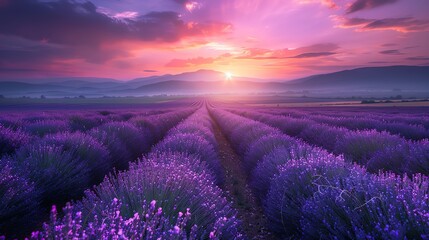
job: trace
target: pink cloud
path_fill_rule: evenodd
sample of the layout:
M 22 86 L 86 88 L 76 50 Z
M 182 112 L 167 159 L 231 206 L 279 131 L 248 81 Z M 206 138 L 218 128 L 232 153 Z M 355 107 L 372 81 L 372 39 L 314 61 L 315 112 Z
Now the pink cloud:
M 251 48 L 245 49 L 241 55 L 235 58 L 240 59 L 254 59 L 256 60 L 273 59 L 302 58 L 314 58 L 328 56 L 336 54 L 334 51 L 340 47 L 338 45 L 331 43 L 326 43 L 324 44 L 317 44 L 309 46 L 302 47 L 294 49 L 275 49 Z
M 329 8 L 330 9 L 338 9 L 339 7 L 339 5 L 333 0 L 298 0 L 298 3 L 303 4 L 309 4 L 313 3 L 320 4 Z
M 399 0 L 357 0 L 354 2 L 348 7 L 347 12 L 348 13 L 352 13 L 363 10 L 368 9 L 370 9 L 378 7 L 385 5 L 391 4 L 396 2 Z
M 210 64 L 214 62 L 214 59 L 212 58 L 196 57 L 198 58 L 180 59 L 173 59 L 165 65 L 167 67 L 180 68 L 198 66 L 203 65 Z
M 122 12 L 114 14 L 113 17 L 119 19 L 136 19 L 139 15 L 139 13 L 138 12 L 130 11 L 124 11 L 126 12 Z
M 350 18 L 339 16 L 334 16 L 334 20 L 338 22 L 338 27 L 345 28 L 354 28 L 359 31 L 384 30 L 391 30 L 401 32 L 423 32 L 429 30 L 429 20 L 419 20 L 412 17 L 398 18 L 371 19 L 361 18 Z

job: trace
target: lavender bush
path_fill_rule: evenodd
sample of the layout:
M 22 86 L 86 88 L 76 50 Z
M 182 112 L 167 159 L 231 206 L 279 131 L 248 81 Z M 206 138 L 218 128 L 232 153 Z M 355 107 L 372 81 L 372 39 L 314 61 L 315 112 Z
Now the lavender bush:
M 144 136 L 140 130 L 133 125 L 129 123 L 125 122 L 110 122 L 99 127 L 95 128 L 90 131 L 90 135 L 105 145 L 108 149 L 110 153 L 112 159 L 112 163 L 116 168 L 121 169 L 126 169 L 129 161 L 135 160 L 144 152 L 148 150 L 149 146 L 149 140 Z
M 76 132 L 74 133 L 61 133 L 47 136 L 41 140 L 42 144 L 61 147 L 63 151 L 68 152 L 74 157 L 78 159 L 88 166 L 89 171 L 92 179 L 91 183 L 97 183 L 101 181 L 104 177 L 111 169 L 113 165 L 110 159 L 108 149 L 91 136 L 80 132 Z
M 308 161 L 308 159 L 317 158 L 321 156 L 327 156 L 334 157 L 328 154 L 325 150 L 318 149 L 305 144 L 301 145 L 297 145 L 291 148 L 287 147 L 278 147 L 274 149 L 262 158 L 258 163 L 256 167 L 253 171 L 250 177 L 250 184 L 256 195 L 261 201 L 264 200 L 269 190 L 272 178 L 279 173 L 279 168 L 287 163 L 292 160 Z
M 337 142 L 343 141 L 343 136 L 349 131 L 345 129 L 338 127 L 327 127 L 327 125 L 319 124 L 315 124 L 309 126 L 302 131 L 299 135 L 303 140 L 311 144 L 322 147 L 327 150 L 331 152 L 340 153 L 335 149 Z
M 274 134 L 267 135 L 260 138 L 255 138 L 255 141 L 250 144 L 246 153 L 243 158 L 244 162 L 243 162 L 246 170 L 249 174 L 253 170 L 260 160 L 264 158 L 268 154 L 270 154 L 273 150 L 277 148 L 281 148 L 288 149 L 303 144 L 303 143 L 289 137 L 283 134 L 274 133 Z
M 23 119 L 22 121 L 22 116 L 18 115 L 19 116 L 13 115 L 3 115 L 5 116 L 0 116 L 0 125 L 1 125 L 6 128 L 9 128 L 14 130 L 21 129 L 24 123 Z
M 99 130 L 109 132 L 116 135 L 119 139 L 119 140 L 123 142 L 131 154 L 134 159 L 141 155 L 143 152 L 149 148 L 149 142 L 144 135 L 140 132 L 138 128 L 132 124 L 127 122 L 110 122 L 99 127 Z
M 132 155 L 128 149 L 124 142 L 121 141 L 114 131 L 109 131 L 105 129 L 102 130 L 97 128 L 93 128 L 89 133 L 89 135 L 101 143 L 108 149 L 110 156 L 109 160 L 112 166 L 119 169 L 124 169 L 128 166 L 128 162 L 132 160 Z
M 24 125 L 24 129 L 31 134 L 34 135 L 41 137 L 47 134 L 50 134 L 60 132 L 69 131 L 70 129 L 67 121 L 61 120 L 40 120 L 33 122 L 29 122 Z
M 167 132 L 181 121 L 185 119 L 195 111 L 195 109 L 191 108 L 190 109 L 186 109 L 149 116 L 138 116 L 130 119 L 130 122 L 134 124 L 147 134 L 153 138 L 155 142 L 159 141 Z
M 18 148 L 29 143 L 31 138 L 29 135 L 19 130 L 12 130 L 11 128 L 7 128 L 0 125 L 0 156 L 4 155 L 5 154 L 12 154 Z
M 241 154 L 245 154 L 248 149 L 252 143 L 263 137 L 272 134 L 281 133 L 277 131 L 277 130 L 267 126 L 261 125 L 256 124 L 251 122 L 247 122 L 240 125 L 236 126 L 232 133 L 231 132 L 230 138 L 231 142 L 237 144 L 237 151 Z
M 421 173 L 427 176 L 429 176 L 429 140 L 423 140 L 423 141 L 412 143 L 410 144 L 409 151 L 410 154 L 405 157 L 407 157 L 406 164 L 406 172 L 409 173 Z
M 19 149 L 10 161 L 18 166 L 22 172 L 28 174 L 30 180 L 35 183 L 36 188 L 41 192 L 43 203 L 49 205 L 52 203 L 60 203 L 81 195 L 81 194 L 89 185 L 90 178 L 88 165 L 82 162 L 79 158 L 75 157 L 69 152 L 64 152 L 62 148 L 48 145 L 30 145 Z
M 199 136 L 203 138 L 212 146 L 216 149 L 217 147 L 217 143 L 212 131 L 213 131 L 211 127 L 203 126 L 205 125 L 202 126 L 192 120 L 193 121 L 187 121 L 181 124 L 179 128 L 174 128 L 168 133 L 173 135 L 177 133 L 186 134 L 194 134 Z
M 215 174 L 218 184 L 222 182 L 223 172 L 219 160 L 215 151 L 213 147 L 208 141 L 201 137 L 195 134 L 186 134 L 178 133 L 167 136 L 164 140 L 154 147 L 153 151 L 161 152 L 165 152 L 180 153 L 189 154 L 195 156 L 199 158 L 206 163 L 210 170 Z
M 193 209 L 193 216 L 189 221 L 190 226 L 196 225 L 200 227 L 197 233 L 198 238 L 204 237 L 208 238 L 210 234 L 209 229 L 213 228 L 218 220 L 225 218 L 226 222 L 223 224 L 222 228 L 218 230 L 226 239 L 233 238 L 238 235 L 238 222 L 235 216 L 235 212 L 226 200 L 222 195 L 222 191 L 213 184 L 205 174 L 192 172 L 186 165 L 178 165 L 174 162 L 170 163 L 159 163 L 155 161 L 143 161 L 136 165 L 132 165 L 129 171 L 120 173 L 116 176 L 111 176 L 98 186 L 92 192 L 88 192 L 82 202 L 83 215 L 90 220 L 96 216 L 100 216 L 101 212 L 107 207 L 106 204 L 116 197 L 123 203 L 121 210 L 122 216 L 126 218 L 132 217 L 134 213 L 142 211 L 142 204 L 146 201 L 156 200 L 170 222 L 175 222 L 180 210 L 188 208 Z M 189 234 L 191 227 L 185 229 Z
M 75 114 L 69 117 L 69 124 L 72 131 L 78 131 L 85 132 L 100 125 L 104 122 L 106 121 L 106 119 L 102 117 L 98 116 L 89 116 L 86 114 Z
M 320 179 L 324 184 L 344 178 L 355 172 L 361 173 L 363 170 L 357 170 L 347 163 L 341 158 L 330 155 L 323 155 L 305 159 L 291 160 L 287 163 L 279 167 L 279 174 L 275 176 L 272 180 L 270 189 L 264 202 L 265 213 L 270 222 L 269 226 L 273 232 L 285 237 L 299 236 L 300 232 L 300 221 L 302 214 L 302 207 L 307 199 L 311 197 L 319 188 L 313 183 Z
M 38 218 L 40 201 L 40 193 L 34 185 L 25 175 L 17 171 L 11 162 L 6 159 L 0 159 L 0 236 L 5 233 L 11 237 L 18 237 L 14 234 L 30 230 L 29 227 L 33 225 Z
M 203 161 L 200 157 L 188 153 L 172 152 L 167 151 L 161 152 L 155 150 L 151 152 L 148 156 L 140 159 L 134 163 L 130 163 L 130 169 L 134 169 L 137 168 L 144 163 L 152 162 L 152 164 L 174 164 L 186 167 L 191 171 L 201 175 L 205 178 L 214 183 L 218 182 L 217 176 L 215 174 L 208 165 L 206 161 Z
M 376 132 L 374 129 L 369 131 L 362 131 L 352 132 L 345 134 L 342 140 L 337 142 L 336 147 L 336 152 L 344 153 L 346 160 L 356 162 L 362 165 L 366 165 L 372 156 L 379 151 L 387 147 L 395 147 L 404 142 L 402 140 L 400 137 L 394 136 L 384 132 L 382 133 Z
M 428 178 L 417 175 L 411 180 L 406 177 L 402 179 L 391 174 L 376 176 L 377 175 L 351 175 L 341 181 L 330 181 L 329 184 L 322 183 L 313 198 L 308 199 L 303 208 L 303 213 L 301 222 L 304 235 L 309 238 L 330 239 L 334 238 L 351 239 L 426 239 L 429 235 L 429 183 Z

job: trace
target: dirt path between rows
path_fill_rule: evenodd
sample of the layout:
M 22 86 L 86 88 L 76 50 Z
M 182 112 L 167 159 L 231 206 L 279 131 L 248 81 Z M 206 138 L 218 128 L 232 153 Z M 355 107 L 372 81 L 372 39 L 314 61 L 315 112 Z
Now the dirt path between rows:
M 226 193 L 228 200 L 233 202 L 233 206 L 238 212 L 237 216 L 242 222 L 243 230 L 248 239 L 276 239 L 267 229 L 266 219 L 263 212 L 262 208 L 258 203 L 250 188 L 247 183 L 247 177 L 241 165 L 241 159 L 233 149 L 230 143 L 222 132 L 219 126 L 212 117 L 214 134 L 219 145 L 219 158 L 225 173 L 225 179 L 224 184 L 222 187 Z

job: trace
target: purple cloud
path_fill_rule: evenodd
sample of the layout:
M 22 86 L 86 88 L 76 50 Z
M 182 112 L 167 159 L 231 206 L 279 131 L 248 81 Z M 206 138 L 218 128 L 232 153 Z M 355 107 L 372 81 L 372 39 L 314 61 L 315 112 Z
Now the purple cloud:
M 336 54 L 334 51 L 340 47 L 336 44 L 330 43 L 325 43 L 323 44 L 318 44 L 297 48 L 292 50 L 288 49 L 279 49 L 275 50 L 259 48 L 251 48 L 245 49 L 244 54 L 240 56 L 236 57 L 236 59 L 256 59 L 260 60 L 269 59 L 276 59 L 299 58 L 312 58 L 319 57 L 328 56 Z
M 378 52 L 381 54 L 390 55 L 400 55 L 402 54 L 399 50 L 393 49 L 389 50 L 386 50 Z
M 319 57 L 328 56 L 336 54 L 335 52 L 314 52 L 310 53 L 306 53 L 300 54 L 289 58 L 312 58 Z
M 126 40 L 131 41 L 151 41 L 174 42 L 186 37 L 194 36 L 223 34 L 226 29 L 230 29 L 230 24 L 215 22 L 207 22 L 199 23 L 194 21 L 191 25 L 180 18 L 180 14 L 175 12 L 151 12 L 143 15 L 128 19 L 125 18 L 117 19 L 97 11 L 97 7 L 92 3 L 87 1 L 83 2 L 79 2 L 68 0 L 46 2 L 35 0 L 12 0 L 0 6 L 0 34 L 12 35 L 38 41 L 44 40 L 48 42 L 69 45 L 77 45 L 96 46 L 101 44 L 122 41 Z
M 416 57 L 412 57 L 406 58 L 407 60 L 416 61 L 429 61 L 429 57 L 418 56 Z
M 348 14 L 363 10 L 370 9 L 371 9 L 385 5 L 394 3 L 398 1 L 399 0 L 357 0 L 352 4 L 351 4 L 347 11 Z
M 340 22 L 340 27 L 347 28 L 355 28 L 361 31 L 378 30 L 392 30 L 400 32 L 421 32 L 429 30 L 429 20 L 419 20 L 412 17 L 398 18 L 373 19 L 358 18 L 354 18 L 338 17 L 337 15 L 336 20 Z

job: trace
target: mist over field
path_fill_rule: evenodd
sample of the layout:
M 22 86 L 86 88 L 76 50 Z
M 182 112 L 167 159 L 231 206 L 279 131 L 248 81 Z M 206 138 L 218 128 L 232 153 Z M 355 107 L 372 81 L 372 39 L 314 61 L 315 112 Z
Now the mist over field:
M 428 0 L 148 0 L 0 0 L 0 239 L 148 239 L 235 239 L 269 240 L 274 239 L 429 239 L 429 29 Z

